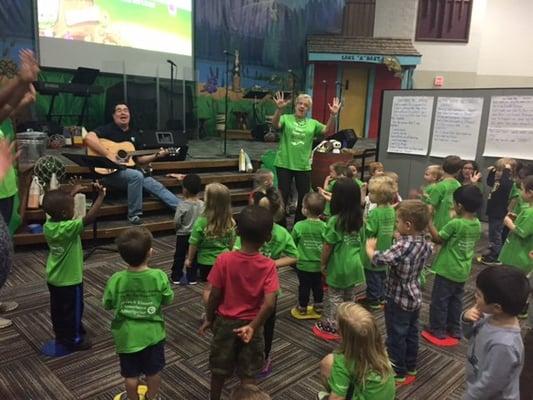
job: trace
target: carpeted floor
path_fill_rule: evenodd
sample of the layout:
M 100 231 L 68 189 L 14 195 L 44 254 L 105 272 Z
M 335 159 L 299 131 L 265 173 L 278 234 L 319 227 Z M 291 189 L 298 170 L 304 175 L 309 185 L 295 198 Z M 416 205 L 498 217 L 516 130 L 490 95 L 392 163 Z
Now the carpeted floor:
M 39 351 L 43 342 L 52 337 L 49 309 L 49 300 L 44 278 L 44 264 L 47 253 L 45 248 L 17 251 L 15 266 L 7 284 L 2 290 L 1 300 L 14 300 L 20 303 L 19 308 L 6 316 L 15 322 L 12 326 L 0 331 L 0 399 L 35 400 L 58 399 L 110 399 L 122 390 L 122 380 L 110 333 L 110 313 L 103 310 L 101 300 L 104 285 L 109 276 L 124 266 L 117 254 L 96 253 L 86 264 L 84 283 L 85 297 L 84 323 L 94 342 L 93 349 L 54 359 L 42 356 Z M 259 385 L 276 399 L 288 399 L 303 400 L 314 399 L 321 388 L 318 378 L 318 361 L 335 347 L 331 344 L 321 341 L 311 334 L 312 321 L 297 321 L 290 316 L 290 310 L 296 303 L 297 281 L 295 272 L 289 267 L 280 272 L 283 291 L 278 304 L 278 316 L 273 350 L 274 370 L 272 375 Z M 209 383 L 208 358 L 210 338 L 196 335 L 202 308 L 200 304 L 201 285 L 175 288 L 175 301 L 164 310 L 167 326 L 166 367 L 163 372 L 162 399 L 207 399 Z M 415 385 L 398 390 L 398 399 L 461 399 L 464 388 L 464 370 L 466 342 L 455 348 L 441 349 L 430 346 L 421 339 L 420 345 L 418 378 Z M 155 242 L 155 254 L 150 265 L 169 271 L 175 240 L 173 236 L 158 237 Z M 425 292 L 421 321 L 422 326 L 428 319 L 431 280 Z M 473 302 L 473 277 L 466 286 L 465 307 Z M 382 311 L 375 313 L 382 328 L 384 324 Z M 236 385 L 233 379 L 228 385 L 228 389 Z M 533 389 L 524 387 L 530 394 Z M 475 272 L 481 268 L 475 265 Z

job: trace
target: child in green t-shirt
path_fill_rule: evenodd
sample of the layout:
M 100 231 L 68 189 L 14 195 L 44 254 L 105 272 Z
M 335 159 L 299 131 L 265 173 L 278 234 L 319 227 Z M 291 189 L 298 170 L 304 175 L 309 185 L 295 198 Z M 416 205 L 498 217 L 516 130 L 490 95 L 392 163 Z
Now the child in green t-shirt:
M 533 175 L 523 178 L 522 185 L 523 190 L 522 195 L 523 202 L 522 211 L 515 217 L 507 214 L 503 222 L 510 232 L 502 249 L 499 256 L 499 261 L 506 265 L 517 267 L 527 274 L 533 272 L 533 260 L 528 257 L 528 253 L 533 249 Z
M 149 259 L 153 252 L 152 245 L 152 234 L 145 228 L 130 228 L 122 233 L 116 241 L 120 255 L 128 265 L 127 269 L 114 273 L 108 281 L 104 291 L 103 302 L 104 308 L 116 311 L 110 326 L 120 362 L 121 374 L 125 379 L 126 390 L 120 398 L 137 399 L 140 374 L 146 375 L 147 391 L 144 398 L 148 400 L 157 399 L 161 378 L 160 373 L 165 365 L 164 346 L 166 334 L 162 306 L 172 302 L 174 295 L 168 278 L 163 270 L 148 268 Z
M 444 173 L 440 165 L 429 165 L 425 170 L 424 175 L 424 179 L 425 185 L 422 189 L 420 193 L 420 199 L 428 205 L 431 194 L 437 183 L 441 181 Z
M 293 226 L 292 236 L 298 251 L 298 255 L 297 272 L 299 281 L 298 294 L 298 307 L 290 312 L 298 317 L 303 318 L 313 314 L 320 314 L 322 311 L 323 291 L 322 280 L 322 275 L 320 271 L 320 260 L 322 248 L 322 238 L 326 225 L 319 217 L 324 212 L 325 201 L 321 195 L 312 191 L 304 196 L 302 212 L 306 219 L 298 222 Z M 311 290 L 313 293 L 313 306 L 308 315 L 308 306 Z
M 72 219 L 74 215 L 74 196 L 82 187 L 76 184 L 70 193 L 62 190 L 51 190 L 43 197 L 43 211 L 50 216 L 43 227 L 44 235 L 50 251 L 46 263 L 46 274 L 47 284 L 50 294 L 50 307 L 52 324 L 55 335 L 55 347 L 57 351 L 62 347 L 69 351 L 84 350 L 91 347 L 91 342 L 87 337 L 82 323 L 83 305 L 83 255 L 81 237 L 85 225 L 92 223 L 96 216 L 103 202 L 106 192 L 105 188 L 98 184 L 94 184 L 98 192 L 97 198 L 83 219 Z
M 210 183 L 205 188 L 204 200 L 205 204 L 203 213 L 196 220 L 194 224 L 190 235 L 188 253 L 184 263 L 185 268 L 197 268 L 198 270 L 200 281 L 207 282 L 207 277 L 218 255 L 226 251 L 230 251 L 233 247 L 235 240 L 235 221 L 233 220 L 231 208 L 231 194 L 229 190 L 225 185 L 218 183 Z M 194 274 L 190 274 L 191 278 L 188 284 L 195 284 Z M 203 298 L 207 301 L 207 296 Z
M 341 343 L 338 349 L 324 357 L 320 363 L 321 379 L 329 393 L 323 392 L 318 393 L 318 399 L 377 400 L 394 400 L 396 391 L 394 373 L 378 327 L 375 318 L 364 308 L 351 302 L 344 302 L 337 307 L 337 322 Z
M 432 266 L 436 275 L 433 288 L 430 309 L 430 323 L 423 336 L 430 337 L 430 341 L 438 345 L 455 344 L 462 336 L 461 332 L 460 317 L 462 310 L 462 301 L 464 290 L 464 285 L 470 275 L 474 254 L 475 246 L 481 235 L 481 225 L 476 215 L 482 204 L 483 198 L 481 191 L 474 185 L 465 185 L 458 188 L 453 194 L 454 206 L 457 217 L 448 222 L 441 230 L 437 231 L 434 225 L 430 223 L 430 232 L 434 241 L 443 245 Z M 450 343 L 438 342 L 442 340 Z
M 361 190 L 365 186 L 364 182 L 358 178 L 358 162 L 354 159 L 349 161 L 348 161 L 346 165 L 346 176 L 354 180 L 354 181 L 359 187 Z
M 443 179 L 435 185 L 432 189 L 428 199 L 428 204 L 430 205 L 433 218 L 433 223 L 436 229 L 439 230 L 443 228 L 453 217 L 453 194 L 455 190 L 461 186 L 460 182 L 456 178 L 462 167 L 462 161 L 460 157 L 456 156 L 447 156 L 444 160 L 442 165 L 443 173 Z
M 353 301 L 355 296 L 355 289 L 356 285 L 364 282 L 364 276 L 361 258 L 361 243 L 360 232 L 363 222 L 360 204 L 360 189 L 350 178 L 340 178 L 333 189 L 331 204 L 332 216 L 328 222 L 323 237 L 323 246 L 321 258 L 321 271 L 325 275 L 328 286 L 324 310 L 321 316 L 321 320 L 316 323 L 313 329 L 314 334 L 326 340 L 334 340 L 338 339 L 335 319 L 337 306 L 344 301 Z
M 342 162 L 337 162 L 330 165 L 329 170 L 330 171 L 329 175 L 325 178 L 324 183 L 322 188 L 318 188 L 319 192 L 324 198 L 326 202 L 324 214 L 327 218 L 331 215 L 330 208 L 331 194 L 337 180 L 341 178 L 346 176 L 346 164 Z
M 372 209 L 369 213 L 365 223 L 364 238 L 377 238 L 377 250 L 382 251 L 388 250 L 392 245 L 396 216 L 395 210 L 392 205 L 396 191 L 395 184 L 392 179 L 386 176 L 378 176 L 371 179 L 368 186 L 370 202 L 377 204 L 376 208 Z M 380 309 L 385 299 L 384 292 L 384 285 L 387 273 L 387 268 L 385 265 L 381 266 L 376 266 L 372 264 L 365 251 L 363 251 L 362 255 L 366 284 L 366 298 L 362 299 L 363 303 L 371 309 Z

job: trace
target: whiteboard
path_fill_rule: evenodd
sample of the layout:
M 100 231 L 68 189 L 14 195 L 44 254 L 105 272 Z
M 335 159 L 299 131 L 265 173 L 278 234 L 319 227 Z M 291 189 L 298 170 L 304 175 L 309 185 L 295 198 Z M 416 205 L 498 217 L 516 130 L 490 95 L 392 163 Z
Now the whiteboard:
M 533 96 L 492 96 L 484 151 L 483 156 L 494 157 L 509 157 L 521 159 L 533 160 Z
M 419 155 L 427 155 L 429 146 L 430 130 L 432 118 L 434 98 L 433 96 L 396 96 L 393 101 L 390 125 L 388 148 L 388 152 L 393 153 L 397 153 Z
M 468 160 L 474 160 L 476 156 L 484 99 L 481 97 L 438 97 L 437 102 L 430 155 L 436 157 L 445 157 L 452 154 Z

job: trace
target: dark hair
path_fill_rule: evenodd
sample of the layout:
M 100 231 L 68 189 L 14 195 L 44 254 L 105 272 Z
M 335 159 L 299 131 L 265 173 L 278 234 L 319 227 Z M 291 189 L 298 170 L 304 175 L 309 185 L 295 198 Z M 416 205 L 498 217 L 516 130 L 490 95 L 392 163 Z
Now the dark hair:
M 499 304 L 504 312 L 512 316 L 516 316 L 521 313 L 525 306 L 530 292 L 530 286 L 526 275 L 521 271 L 513 267 L 505 266 L 499 266 L 494 268 L 486 268 L 480 272 L 476 279 L 476 285 L 483 295 L 486 304 Z
M 343 162 L 336 162 L 330 165 L 330 167 L 334 170 L 337 175 L 340 175 L 345 176 L 346 174 L 347 167 L 345 163 Z
M 522 167 L 518 170 L 518 174 L 519 178 L 523 179 L 528 176 L 533 175 L 533 163 L 526 163 L 522 165 Z
M 117 101 L 112 104 L 111 110 L 111 114 L 114 114 L 116 111 L 117 106 L 121 105 L 125 105 L 128 109 L 130 111 L 131 111 L 130 107 L 128 103 L 124 101 Z
M 74 200 L 71 194 L 60 189 L 52 190 L 47 192 L 44 197 L 42 206 L 45 213 L 49 215 L 55 221 L 65 220 L 72 218 L 72 213 L 74 206 Z
M 324 212 L 325 206 L 325 200 L 323 196 L 316 192 L 309 192 L 304 196 L 303 201 L 303 206 L 309 211 L 312 216 L 318 216 Z
M 131 266 L 135 267 L 139 266 L 147 259 L 149 252 L 152 247 L 153 236 L 148 229 L 141 227 L 127 229 L 118 236 L 115 242 L 118 248 L 120 254 L 124 261 Z
M 183 180 L 182 184 L 185 189 L 192 195 L 197 195 L 201 190 L 201 179 L 199 175 L 195 174 L 187 174 Z
M 396 211 L 398 216 L 402 221 L 411 222 L 414 228 L 418 232 L 423 232 L 427 227 L 429 222 L 430 216 L 429 208 L 425 203 L 420 200 L 405 200 L 401 202 L 398 206 Z
M 467 212 L 474 213 L 478 211 L 481 208 L 483 200 L 483 196 L 480 190 L 477 186 L 473 185 L 464 185 L 455 190 L 453 194 L 453 200 L 458 204 L 462 206 Z
M 274 187 L 269 187 L 265 193 L 259 192 L 254 193 L 253 200 L 255 205 L 260 205 L 261 199 L 266 198 L 269 203 L 269 209 L 273 217 L 275 222 L 281 221 L 285 216 L 283 199 L 281 194 L 279 190 Z
M 461 170 L 463 166 L 463 162 L 461 158 L 457 156 L 453 155 L 448 155 L 444 160 L 442 166 L 444 172 L 451 175 L 455 175 Z
M 237 232 L 240 237 L 242 242 L 248 242 L 253 243 L 259 246 L 271 239 L 270 238 L 273 227 L 273 217 L 269 210 L 259 206 L 254 205 L 245 207 L 236 218 L 237 228 Z
M 527 191 L 533 191 L 533 175 L 529 175 L 522 180 L 522 184 L 521 185 L 524 192 Z
M 343 177 L 337 180 L 332 190 L 331 205 L 331 215 L 338 215 L 338 220 L 337 225 L 340 230 L 346 233 L 357 231 L 361 228 L 362 223 L 361 195 L 359 186 L 350 178 Z
M 459 182 L 464 183 L 465 179 L 464 175 L 463 174 L 463 169 L 465 165 L 470 164 L 473 166 L 473 172 L 478 171 L 479 171 L 479 165 L 475 162 L 477 161 L 467 160 L 462 160 L 462 163 L 461 168 L 459 172 L 458 177 Z

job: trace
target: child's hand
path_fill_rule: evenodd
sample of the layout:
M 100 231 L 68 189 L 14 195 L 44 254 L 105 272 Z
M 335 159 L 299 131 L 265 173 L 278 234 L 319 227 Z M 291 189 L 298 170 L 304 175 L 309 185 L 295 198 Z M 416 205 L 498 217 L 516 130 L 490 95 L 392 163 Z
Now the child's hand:
M 366 242 L 366 249 L 367 253 L 372 254 L 374 253 L 377 246 L 377 238 L 368 238 Z
M 515 213 L 511 212 L 510 211 L 507 215 L 507 217 L 511 219 L 514 222 L 516 220 L 517 216 Z
M 463 318 L 465 321 L 469 321 L 473 322 L 477 321 L 482 318 L 482 313 L 475 306 L 464 312 Z
M 184 267 L 188 269 L 192 268 L 191 262 L 189 258 L 186 258 L 184 262 Z
M 75 196 L 74 195 L 82 191 L 83 187 L 82 183 L 81 182 L 82 178 L 79 176 L 75 176 L 71 178 L 70 177 L 69 184 L 72 185 L 71 194 L 71 195 Z
M 170 177 L 177 179 L 178 181 L 182 181 L 185 177 L 187 175 L 183 174 L 170 173 L 165 176 Z
M 212 323 L 213 322 L 206 320 L 208 319 L 204 319 L 200 328 L 199 329 L 198 334 L 201 336 L 205 336 L 206 333 L 208 329 L 211 329 Z
M 101 198 L 105 197 L 106 193 L 106 188 L 98 182 L 94 182 L 96 183 L 93 183 L 93 187 L 98 191 L 98 197 L 102 197 Z
M 320 269 L 323 276 L 326 277 L 327 277 L 327 265 L 321 265 Z
M 249 343 L 253 337 L 254 333 L 254 329 L 249 325 L 247 325 L 240 328 L 234 329 L 233 332 L 245 343 Z
M 472 175 L 471 180 L 472 183 L 476 183 L 480 181 L 482 177 L 482 174 L 478 171 Z

